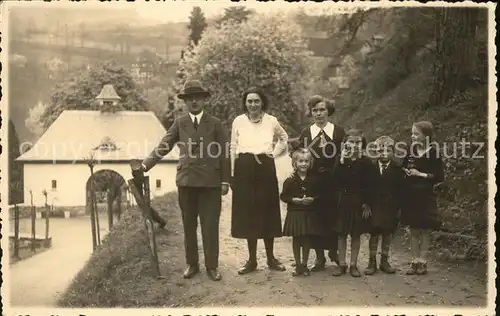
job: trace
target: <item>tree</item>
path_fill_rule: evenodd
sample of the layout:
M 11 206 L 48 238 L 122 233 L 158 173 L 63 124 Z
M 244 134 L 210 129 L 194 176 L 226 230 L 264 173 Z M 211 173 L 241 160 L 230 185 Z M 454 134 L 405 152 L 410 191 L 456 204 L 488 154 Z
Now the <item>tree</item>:
M 224 13 L 223 16 L 216 21 L 216 25 L 220 26 L 221 25 L 225 22 L 231 20 L 237 23 L 242 23 L 247 21 L 250 15 L 256 13 L 252 10 L 247 9 L 245 6 L 233 6 L 224 9 Z
M 205 18 L 204 14 L 199 6 L 195 6 L 193 9 L 189 18 L 190 22 L 189 23 L 188 28 L 191 32 L 189 36 L 189 40 L 196 46 L 201 38 L 202 34 L 207 26 L 206 18 Z
M 18 135 L 14 124 L 12 120 L 9 120 L 8 125 L 9 130 L 8 133 L 8 168 L 9 184 L 8 201 L 9 205 L 23 203 L 24 201 L 23 168 L 20 163 L 14 160 L 20 156 L 20 143 Z
M 199 78 L 212 94 L 209 104 L 211 113 L 222 119 L 228 126 L 234 117 L 240 113 L 242 91 L 253 85 L 259 86 L 266 92 L 270 99 L 270 110 L 292 133 L 296 131 L 303 117 L 302 106 L 308 96 L 308 80 L 303 80 L 312 76 L 309 70 L 310 54 L 299 26 L 288 19 L 282 14 L 267 16 L 255 14 L 245 23 L 236 23 L 230 20 L 220 28 L 214 27 L 207 29 L 198 45 L 194 49 L 194 54 L 186 56 L 181 63 L 185 70 L 185 75 L 189 78 Z
M 103 62 L 81 73 L 74 76 L 70 76 L 71 79 L 67 82 L 56 86 L 53 92 L 49 103 L 41 118 L 43 128 L 47 129 L 64 110 L 99 110 L 99 105 L 95 99 L 105 84 L 112 84 L 115 90 L 121 99 L 118 105 L 118 110 L 139 111 L 146 111 L 148 108 L 147 100 L 142 96 L 142 92 L 133 80 L 130 74 L 122 67 L 110 62 Z
M 450 100 L 456 93 L 465 91 L 470 86 L 473 75 L 477 75 L 477 65 L 478 61 L 476 35 L 480 10 L 487 11 L 477 8 L 451 8 L 437 8 L 437 15 L 435 27 L 436 37 L 436 61 L 434 65 L 434 73 L 435 77 L 434 86 L 429 105 L 438 106 L 443 104 Z
M 37 105 L 30 109 L 29 108 L 28 116 L 25 121 L 26 126 L 37 138 L 41 136 L 45 130 L 45 128 L 42 119 L 43 115 L 47 109 L 48 105 L 42 102 L 38 102 L 38 104 Z

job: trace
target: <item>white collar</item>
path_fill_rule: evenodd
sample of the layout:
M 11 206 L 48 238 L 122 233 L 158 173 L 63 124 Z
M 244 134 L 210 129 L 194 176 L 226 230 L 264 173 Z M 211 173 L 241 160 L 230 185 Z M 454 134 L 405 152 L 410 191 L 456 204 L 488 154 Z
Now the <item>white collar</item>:
M 189 115 L 192 121 L 194 122 L 194 118 L 196 117 L 198 122 L 199 123 L 203 115 L 203 111 L 201 111 L 201 112 L 196 115 L 195 115 L 190 112 L 189 111 Z
M 326 126 L 323 129 L 327 136 L 328 136 L 333 139 L 334 127 L 334 126 L 331 122 L 327 122 Z M 321 132 L 321 128 L 320 128 L 315 124 L 314 124 L 310 126 L 310 131 L 312 139 L 313 139 Z
M 381 161 L 378 161 L 378 164 L 381 169 L 383 165 Z M 390 165 L 391 161 L 389 160 L 385 165 L 388 167 Z

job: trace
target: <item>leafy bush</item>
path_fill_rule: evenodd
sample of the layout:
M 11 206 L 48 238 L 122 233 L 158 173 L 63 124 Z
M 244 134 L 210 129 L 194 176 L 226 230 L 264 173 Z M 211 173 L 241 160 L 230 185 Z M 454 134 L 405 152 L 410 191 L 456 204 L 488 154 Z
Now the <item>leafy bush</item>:
M 307 92 L 307 79 L 310 75 L 309 65 L 311 53 L 307 49 L 300 27 L 292 22 L 283 15 L 255 15 L 250 17 L 246 22 L 240 23 L 231 20 L 218 27 L 208 28 L 204 33 L 202 38 L 191 54 L 186 54 L 184 61 L 181 63 L 187 77 L 201 80 L 212 94 L 210 101 L 210 112 L 219 117 L 228 125 L 241 111 L 241 94 L 250 86 L 257 85 L 262 87 L 270 99 L 270 112 L 277 116 L 279 120 L 292 134 L 300 123 L 303 113 L 302 109 Z

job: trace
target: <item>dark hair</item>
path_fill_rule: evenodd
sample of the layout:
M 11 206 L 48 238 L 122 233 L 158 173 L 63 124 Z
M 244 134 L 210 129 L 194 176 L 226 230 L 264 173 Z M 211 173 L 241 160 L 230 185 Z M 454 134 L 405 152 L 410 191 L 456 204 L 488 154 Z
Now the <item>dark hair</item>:
M 344 136 L 343 142 L 345 143 L 349 137 L 360 137 L 362 142 L 362 148 L 363 150 L 366 149 L 367 145 L 367 141 L 361 129 L 350 129 L 348 130 L 347 130 Z
M 267 110 L 269 105 L 267 96 L 264 93 L 260 88 L 254 86 L 249 88 L 242 94 L 242 108 L 244 113 L 248 112 L 246 105 L 246 99 L 248 95 L 252 93 L 256 93 L 260 98 L 262 102 L 262 111 L 266 111 Z
M 312 108 L 314 108 L 318 103 L 325 102 L 325 105 L 328 112 L 328 116 L 334 115 L 335 109 L 333 101 L 327 99 L 319 95 L 314 95 L 309 99 L 307 103 L 308 111 L 309 116 L 312 116 Z

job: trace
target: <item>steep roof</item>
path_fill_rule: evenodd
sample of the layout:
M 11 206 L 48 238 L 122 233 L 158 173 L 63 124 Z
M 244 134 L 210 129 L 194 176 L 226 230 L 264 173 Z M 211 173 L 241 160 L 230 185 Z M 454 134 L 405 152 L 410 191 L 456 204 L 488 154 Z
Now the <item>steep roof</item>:
M 105 84 L 103 88 L 99 95 L 95 98 L 98 99 L 116 99 L 120 100 L 121 99 L 116 92 L 111 84 Z
M 17 160 L 25 162 L 46 161 L 68 161 L 81 162 L 90 157 L 91 152 L 95 152 L 94 158 L 98 160 L 115 161 L 125 161 L 133 159 L 143 159 L 151 152 L 166 133 L 165 129 L 153 112 L 139 111 L 121 111 L 114 113 L 105 113 L 98 111 L 65 110 L 40 138 L 29 151 L 20 156 Z M 180 157 L 177 145 L 168 155 L 164 157 L 163 161 L 176 161 Z

